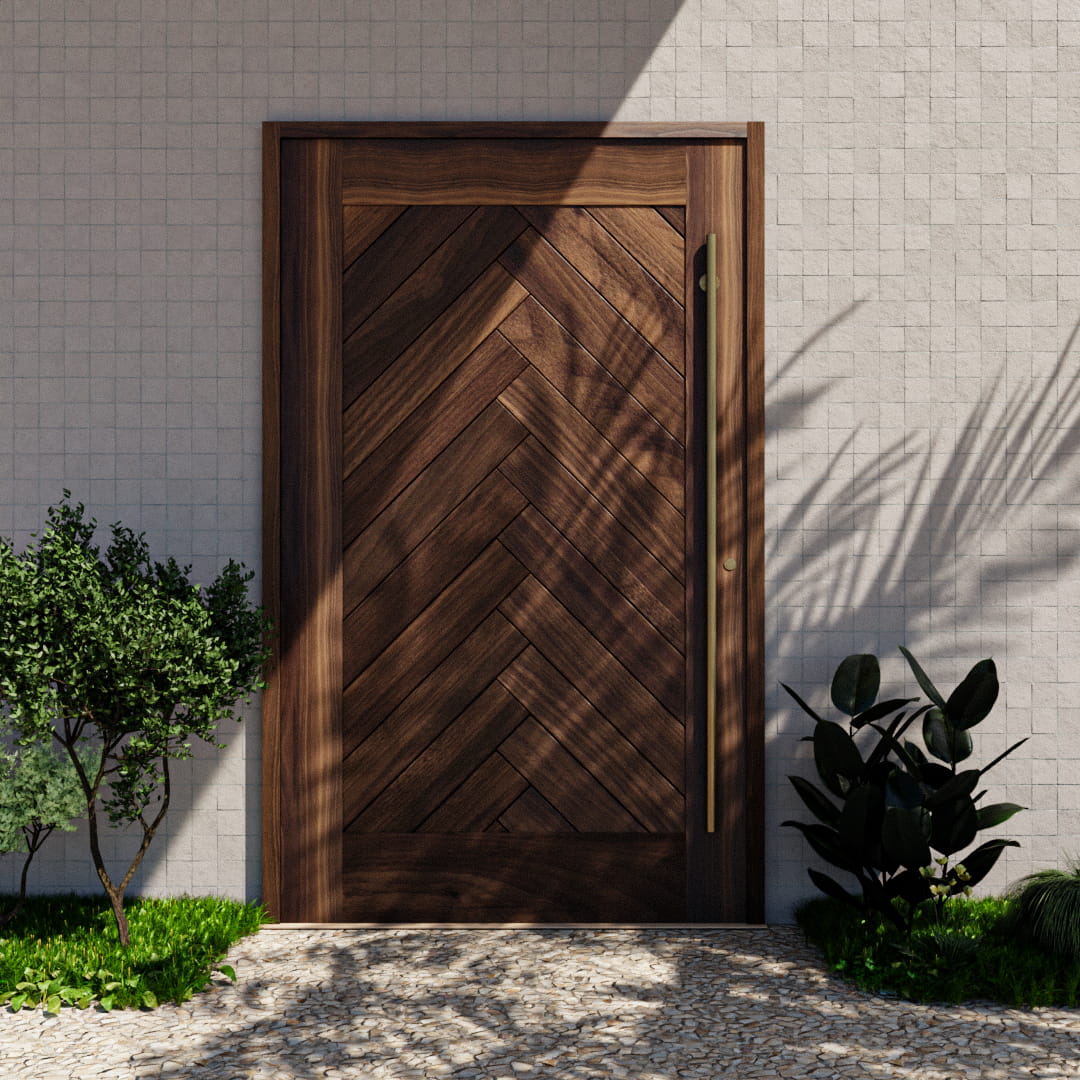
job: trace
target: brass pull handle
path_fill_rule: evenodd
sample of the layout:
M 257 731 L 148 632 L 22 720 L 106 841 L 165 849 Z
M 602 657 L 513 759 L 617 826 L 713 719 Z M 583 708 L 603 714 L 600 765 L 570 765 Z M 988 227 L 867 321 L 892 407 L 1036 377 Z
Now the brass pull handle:
M 706 832 L 713 833 L 716 829 L 716 707 L 717 676 L 716 663 L 717 641 L 717 315 L 716 233 L 709 233 L 706 238 L 704 288 L 706 295 L 706 427 L 705 438 L 706 467 L 705 471 L 706 501 L 706 753 Z

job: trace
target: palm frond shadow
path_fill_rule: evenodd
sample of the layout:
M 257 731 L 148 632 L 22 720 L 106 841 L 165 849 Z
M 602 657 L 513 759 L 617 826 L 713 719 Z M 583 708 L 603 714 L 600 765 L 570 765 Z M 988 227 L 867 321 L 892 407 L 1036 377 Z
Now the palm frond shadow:
M 1048 378 L 1015 383 L 1007 389 L 1003 372 L 993 377 L 956 429 L 904 433 L 853 469 L 858 429 L 851 431 L 818 473 L 805 479 L 799 498 L 779 510 L 767 559 L 771 610 L 776 613 L 771 653 L 834 658 L 838 633 L 848 635 L 849 651 L 864 649 L 892 654 L 898 642 L 914 641 L 932 625 L 959 636 L 971 634 L 974 648 L 991 651 L 1004 641 L 1005 625 L 993 625 L 989 609 L 1003 603 L 1006 584 L 1055 581 L 1080 558 L 1080 533 L 1058 529 L 1057 501 L 1067 480 L 1064 467 L 1080 451 L 1080 366 L 1070 371 L 1068 361 L 1080 329 L 1076 322 Z M 808 404 L 828 398 L 828 385 L 824 382 L 798 397 L 774 395 L 785 422 L 797 424 Z M 858 306 L 847 308 L 786 361 L 773 387 L 779 387 L 803 353 Z M 1031 542 L 1014 551 L 1005 545 L 1013 521 L 1012 542 L 1043 530 L 1054 539 L 1042 550 Z M 874 615 L 888 609 L 900 614 L 901 624 L 875 628 Z

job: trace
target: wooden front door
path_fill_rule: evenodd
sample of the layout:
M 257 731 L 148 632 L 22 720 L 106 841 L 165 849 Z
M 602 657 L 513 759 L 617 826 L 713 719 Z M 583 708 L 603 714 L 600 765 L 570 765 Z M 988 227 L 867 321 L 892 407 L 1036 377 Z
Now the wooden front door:
M 283 125 L 268 131 L 268 394 L 267 601 L 279 627 L 278 669 L 265 705 L 267 902 L 292 921 L 641 922 L 760 918 L 760 800 L 754 611 L 756 543 L 748 433 L 755 421 L 747 380 L 747 139 L 579 138 L 523 124 L 515 135 L 480 125 L 473 134 L 433 124 L 326 130 Z M 717 543 L 740 571 L 715 587 L 726 596 L 716 675 L 730 699 L 715 740 L 703 728 L 702 305 L 697 287 L 704 233 L 721 231 L 724 342 L 730 433 L 718 448 L 726 530 Z M 723 789 L 716 832 L 705 819 L 708 781 Z M 704 768 L 710 745 L 719 768 Z

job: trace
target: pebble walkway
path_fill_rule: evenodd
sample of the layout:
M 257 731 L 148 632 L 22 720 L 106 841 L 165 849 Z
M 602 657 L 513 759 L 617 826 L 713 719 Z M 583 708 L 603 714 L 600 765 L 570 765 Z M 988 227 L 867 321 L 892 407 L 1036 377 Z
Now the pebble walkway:
M 239 1080 L 369 1080 L 450 1077 L 460 1080 L 576 1080 L 705 1078 L 709 1080 L 867 1080 L 997 1080 L 1080 1076 L 1080 1010 L 1017 1010 L 994 1005 L 922 1006 L 865 995 L 827 974 L 795 928 L 742 930 L 494 930 L 486 929 L 266 930 L 236 945 L 229 958 L 238 971 L 237 986 L 225 981 L 180 1007 L 109 1013 L 65 1008 L 57 1018 L 30 1011 L 0 1013 L 0 1076 L 7 1080 Z

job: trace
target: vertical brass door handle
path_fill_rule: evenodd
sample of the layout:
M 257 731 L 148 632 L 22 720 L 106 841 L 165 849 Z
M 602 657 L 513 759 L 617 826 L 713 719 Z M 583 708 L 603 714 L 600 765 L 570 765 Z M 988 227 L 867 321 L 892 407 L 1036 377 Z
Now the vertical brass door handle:
M 716 829 L 716 751 L 717 635 L 717 312 L 716 233 L 709 233 L 706 238 L 704 288 L 706 295 L 706 429 L 705 433 L 706 541 L 706 832 L 713 833 Z

